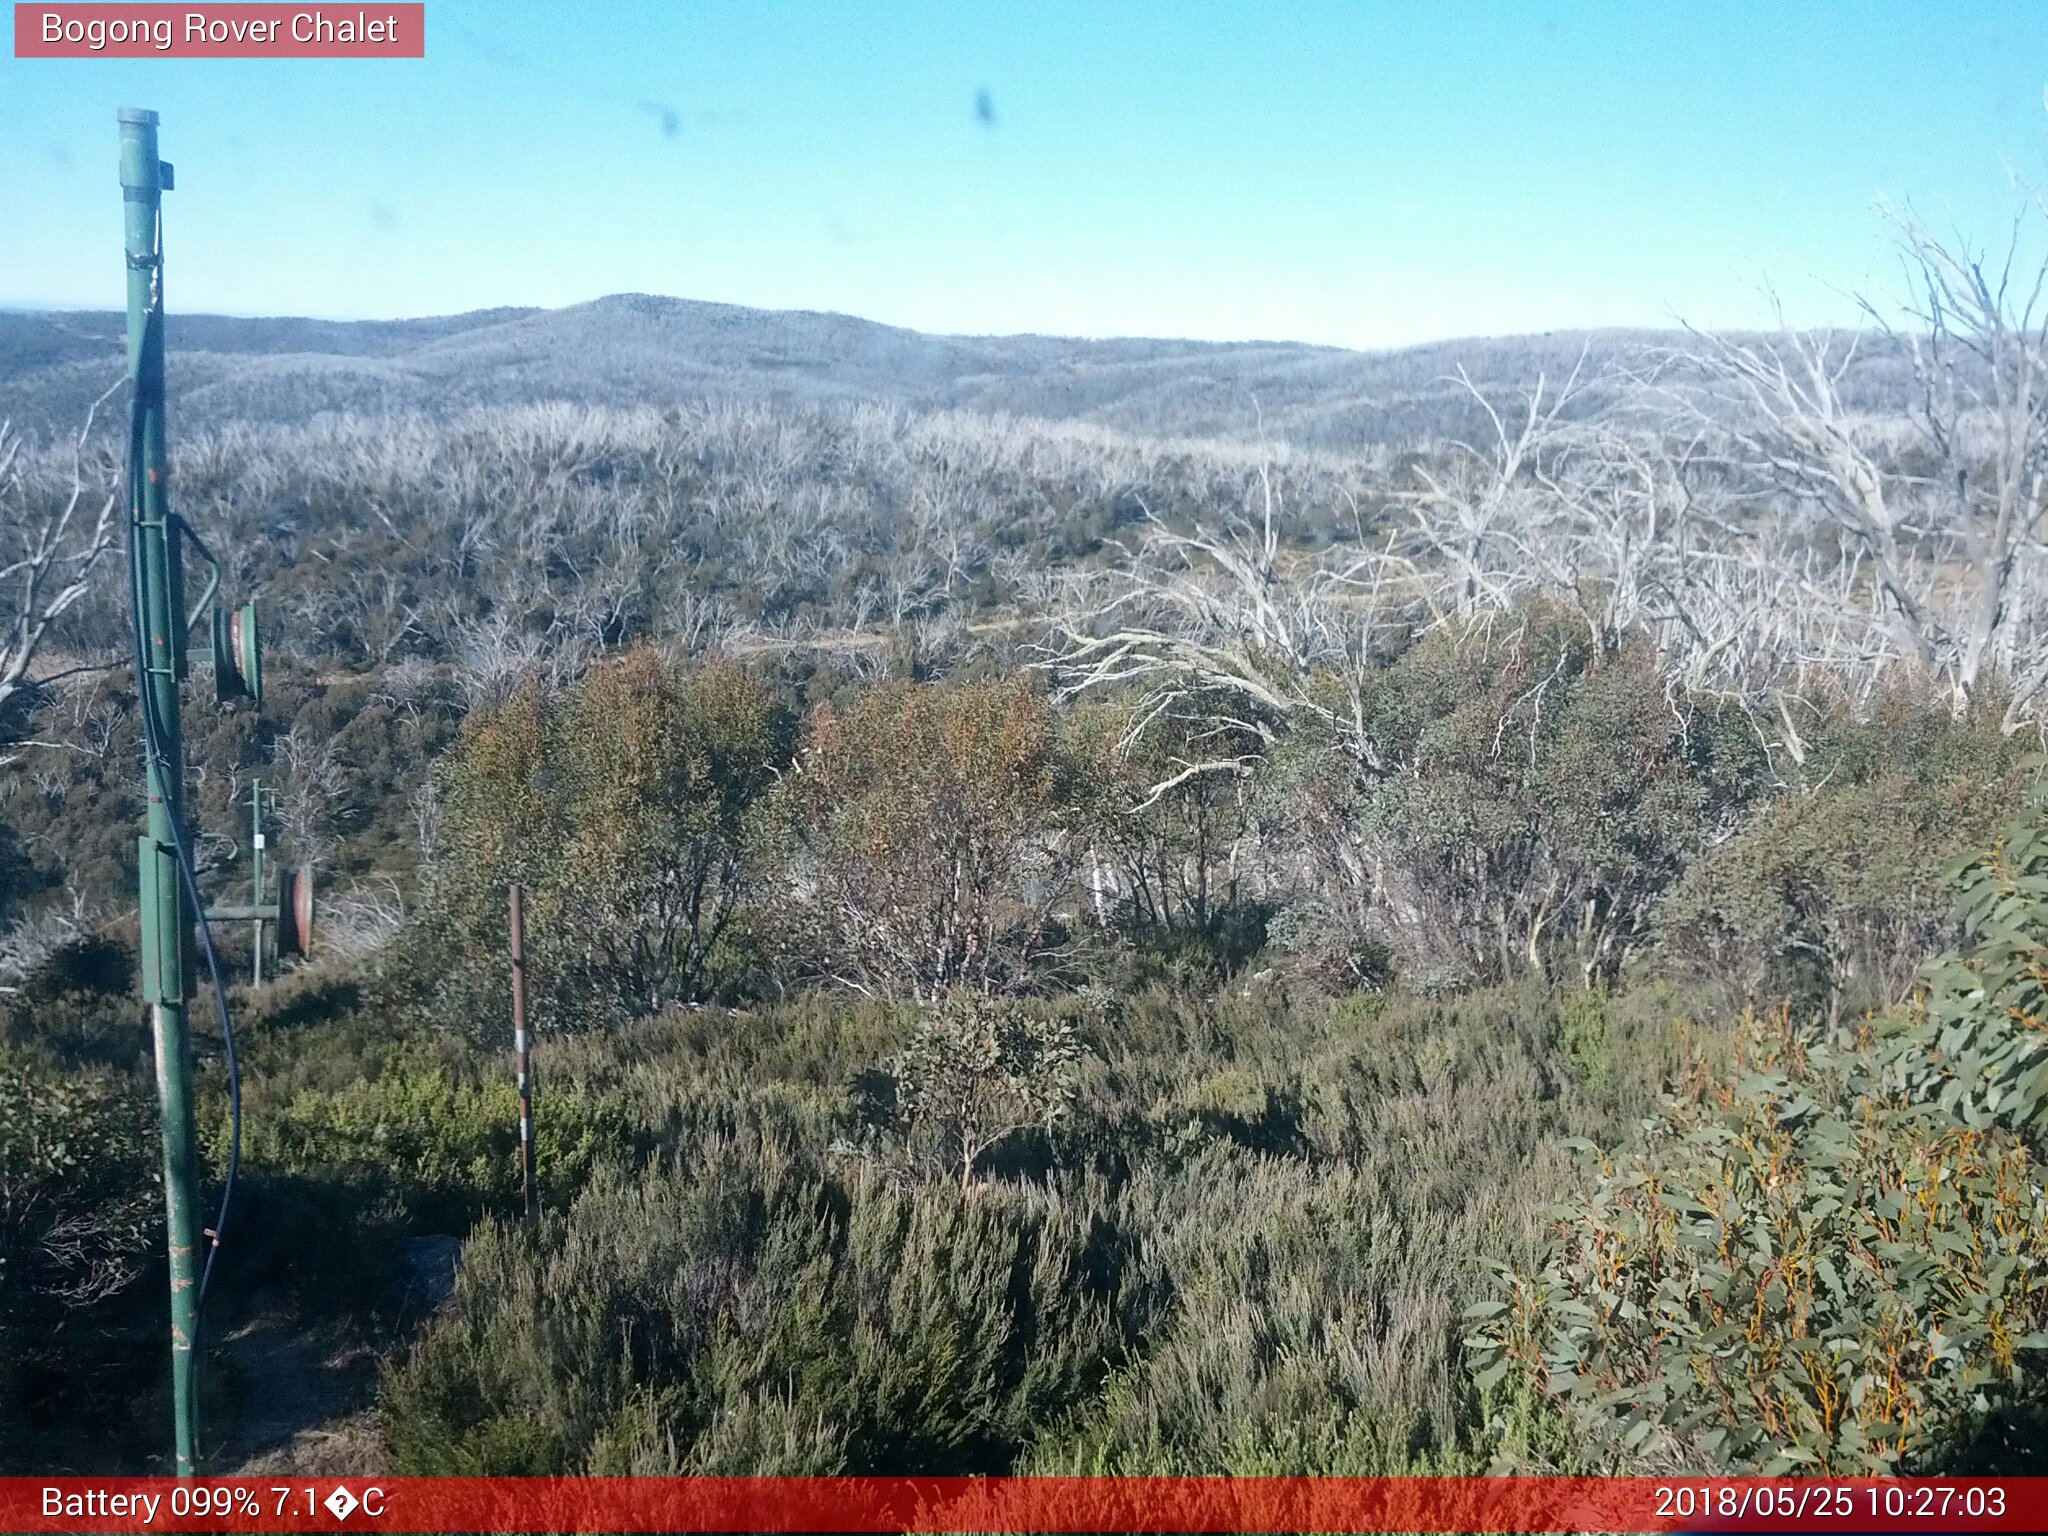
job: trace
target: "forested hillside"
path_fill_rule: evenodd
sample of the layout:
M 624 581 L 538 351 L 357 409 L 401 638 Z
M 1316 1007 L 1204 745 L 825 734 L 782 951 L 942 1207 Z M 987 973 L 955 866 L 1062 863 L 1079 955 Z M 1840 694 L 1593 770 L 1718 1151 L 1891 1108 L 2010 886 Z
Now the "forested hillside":
M 243 930 L 222 925 L 242 1066 L 241 1192 L 207 1326 L 218 1460 L 243 1467 L 420 1472 L 2038 1470 L 2048 1338 L 2043 719 L 2048 710 L 2048 337 L 1935 241 L 1907 232 L 1927 302 L 1892 336 L 1534 338 L 1371 357 L 1306 347 L 923 337 L 847 320 L 638 299 L 378 326 L 192 319 L 173 335 L 175 502 L 268 626 L 264 702 L 216 705 L 197 666 L 184 720 L 201 882 L 221 897 L 247 890 L 249 783 L 277 791 L 272 854 L 319 870 L 320 947 L 256 991 Z M 140 1468 L 158 1451 L 162 1386 L 137 1377 L 161 1304 L 151 1065 L 136 985 L 137 726 L 113 505 L 116 436 L 85 410 L 119 371 L 106 317 L 0 315 L 4 527 L 34 580 L 0 667 L 0 1445 L 11 1468 Z M 509 882 L 524 883 L 538 1037 L 540 1221 L 521 1224 L 505 945 Z M 210 1013 L 195 1007 L 210 1181 L 228 1153 L 226 1062 Z M 266 1409 L 281 1358 L 319 1390 Z

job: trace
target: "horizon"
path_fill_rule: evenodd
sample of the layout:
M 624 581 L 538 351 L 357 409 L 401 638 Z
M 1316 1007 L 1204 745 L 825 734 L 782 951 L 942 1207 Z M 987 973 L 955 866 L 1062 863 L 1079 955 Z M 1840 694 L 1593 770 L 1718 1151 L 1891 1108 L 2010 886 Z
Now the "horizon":
M 1730 7 L 1505 5 L 1448 14 L 1414 3 L 1186 13 L 1152 5 L 907 6 L 870 17 L 823 5 L 623 5 L 584 15 L 543 6 L 432 0 L 424 60 L 7 59 L 0 77 L 0 183 L 26 215 L 0 253 L 0 299 L 14 309 L 95 310 L 120 302 L 113 110 L 147 104 L 163 113 L 163 152 L 182 172 L 167 208 L 172 312 L 332 320 L 429 318 L 504 307 L 556 309 L 636 290 L 762 310 L 843 314 L 932 335 L 1274 341 L 1371 351 L 1492 335 L 1767 325 L 1772 288 L 1797 326 L 1846 324 L 1856 291 L 1888 292 L 1892 272 L 1877 204 L 1889 198 L 1984 243 L 2002 240 L 2013 200 L 2009 179 L 2048 166 L 2042 99 L 2048 11 L 1986 0 L 1931 17 L 1898 1 L 1848 17 Z
M 447 313 L 384 317 L 338 317 L 299 313 L 240 313 L 221 310 L 168 310 L 167 320 L 194 319 L 347 325 L 400 325 L 502 313 L 514 317 L 564 313 L 619 299 L 652 299 L 661 302 L 741 311 L 759 315 L 806 315 L 845 320 L 936 340 L 1039 340 L 1111 344 L 1121 342 L 1180 343 L 1227 348 L 1274 346 L 1360 354 L 1397 353 L 1462 344 L 1578 336 L 1589 338 L 1685 334 L 1684 324 L 1655 325 L 1563 326 L 1524 331 L 1454 334 L 1383 345 L 1351 346 L 1283 336 L 1260 336 L 1226 339 L 1174 335 L 1130 333 L 1091 335 L 1044 331 L 928 331 L 844 311 L 812 308 L 775 308 L 636 291 L 618 291 L 563 305 L 490 305 Z M 118 308 L 87 308 L 0 300 L 0 313 L 40 316 L 93 316 L 124 322 L 126 313 Z M 1868 325 L 1816 325 L 1800 329 L 1861 334 L 1875 329 Z M 1770 327 L 1755 332 L 1727 329 L 1726 335 L 1763 334 Z

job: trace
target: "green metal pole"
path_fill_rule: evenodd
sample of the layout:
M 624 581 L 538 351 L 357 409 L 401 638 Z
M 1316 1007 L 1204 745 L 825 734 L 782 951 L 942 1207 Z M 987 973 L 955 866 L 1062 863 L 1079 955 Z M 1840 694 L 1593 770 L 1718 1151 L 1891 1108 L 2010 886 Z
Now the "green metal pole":
M 146 732 L 147 830 L 140 842 L 141 961 L 144 999 L 150 1010 L 160 1102 L 167 1226 L 176 1472 L 181 1478 L 195 1475 L 198 1416 L 196 1359 L 198 1243 L 191 1050 L 186 1011 L 186 963 L 190 924 L 175 851 L 173 819 L 182 816 L 183 768 L 178 682 L 183 670 L 184 632 L 180 551 L 168 504 L 160 199 L 171 178 L 158 156 L 156 112 L 122 108 L 119 117 L 127 267 L 128 366 L 136 415 L 130 449 L 131 576 L 141 629 L 140 702 L 155 726 Z

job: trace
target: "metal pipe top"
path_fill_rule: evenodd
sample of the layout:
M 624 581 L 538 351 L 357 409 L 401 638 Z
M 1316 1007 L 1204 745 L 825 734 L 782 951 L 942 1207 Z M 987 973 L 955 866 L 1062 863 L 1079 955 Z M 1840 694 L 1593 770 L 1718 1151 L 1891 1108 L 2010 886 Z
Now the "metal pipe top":
M 155 110 L 129 107 L 119 109 L 117 115 L 118 121 L 123 125 L 132 124 L 153 127 L 159 124 L 159 115 Z

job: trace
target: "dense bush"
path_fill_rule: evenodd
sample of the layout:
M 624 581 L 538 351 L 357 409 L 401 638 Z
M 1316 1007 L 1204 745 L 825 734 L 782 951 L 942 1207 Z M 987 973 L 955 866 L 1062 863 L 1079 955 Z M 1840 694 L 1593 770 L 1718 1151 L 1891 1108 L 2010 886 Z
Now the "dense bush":
M 1191 936 L 1211 938 L 1251 905 L 1245 851 L 1252 830 L 1250 776 L 1258 745 L 1246 732 L 1213 729 L 1177 716 L 1145 723 L 1120 704 L 1092 701 L 1073 706 L 1063 723 L 1069 751 L 1075 759 L 1081 796 L 1076 833 L 1087 841 L 1085 881 L 1090 914 L 1098 925 L 1144 942 Z
M 2024 794 L 2026 747 L 1979 716 L 1954 725 L 1940 703 L 1893 699 L 1868 722 L 1839 721 L 1820 735 L 1795 784 L 1767 801 L 1729 836 L 1691 864 L 1667 893 L 1657 917 L 1661 941 L 1669 957 L 1715 981 L 1732 1008 L 1752 999 L 1790 998 L 1837 1013 L 1894 1004 L 1906 997 L 1920 965 L 1952 936 L 1955 926 L 1944 871 L 1967 851 L 1981 847 Z
M 1077 1213 L 996 1192 L 971 1201 L 943 1182 L 911 1191 L 855 1169 L 844 1179 L 817 1173 L 772 1126 L 729 1137 L 709 1136 L 636 1179 L 603 1176 L 534 1236 L 505 1226 L 484 1232 L 466 1249 L 455 1314 L 390 1374 L 384 1405 L 395 1462 L 402 1472 L 816 1473 L 998 1469 L 1036 1424 L 1068 1407 L 1092 1381 L 1108 1321 L 1084 1274 L 1088 1225 Z
M 2033 812 L 2009 823 L 1989 850 L 1962 862 L 1952 875 L 1965 943 L 1962 952 L 1945 954 L 1926 970 L 1924 991 L 1886 1033 L 1881 1050 L 1888 1080 L 1915 1101 L 1931 1101 L 1972 1128 L 1998 1128 L 2026 1137 L 2038 1157 L 2048 1150 L 2048 778 L 2033 788 Z
M 384 1408 L 393 1454 L 409 1470 L 821 1471 L 860 1470 L 1395 1471 L 1479 1466 L 1458 1373 L 1458 1311 L 1479 1277 L 1470 1256 L 1533 1257 L 1541 1205 L 1565 1188 L 1559 1134 L 1611 1134 L 1665 1065 L 1651 1040 L 1668 999 L 1614 998 L 1600 1031 L 1610 1064 L 1603 1089 L 1550 1069 L 1558 1023 L 1540 987 L 1440 1003 L 1361 997 L 1339 1004 L 1267 990 L 1215 999 L 1154 989 L 1090 1016 L 1070 1106 L 1026 1157 L 996 1148 L 965 1192 L 953 1158 L 917 1160 L 859 1136 L 876 1068 L 915 1077 L 921 1015 L 803 998 L 741 1014 L 693 1013 L 563 1042 L 556 1072 L 625 1099 L 665 1148 L 642 1172 L 601 1173 L 534 1233 L 491 1225 L 469 1242 L 454 1308 L 391 1372 Z M 1049 1020 L 1075 1005 L 978 997 L 957 1019 Z
M 15 1454 L 27 1454 L 32 1430 L 55 1404 L 92 1405 L 101 1412 L 122 1399 L 123 1364 L 109 1345 L 122 1343 L 121 1314 L 114 1307 L 158 1261 L 161 1232 L 157 1139 L 147 1101 L 132 1085 L 103 1071 L 65 1070 L 16 1049 L 0 1049 L 0 1440 Z
M 256 1175 L 313 1177 L 345 1187 L 366 1204 L 391 1196 L 426 1229 L 463 1230 L 481 1214 L 512 1209 L 521 1194 L 517 1090 L 508 1070 L 484 1081 L 465 1081 L 446 1064 L 414 1048 L 385 1056 L 373 1075 L 360 1077 L 335 1090 L 306 1087 L 249 1121 L 243 1154 Z M 535 1117 L 536 1157 L 548 1198 L 561 1198 L 579 1187 L 597 1164 L 631 1157 L 635 1132 L 617 1096 L 587 1092 L 574 1083 L 548 1083 Z M 224 1155 L 227 1126 L 221 1119 L 212 1130 L 209 1147 L 217 1164 Z
M 1560 1399 L 1600 1451 L 1618 1462 L 1846 1472 L 1935 1471 L 1967 1452 L 1995 1416 L 2048 1404 L 2048 1201 L 2040 1152 L 2048 1078 L 2041 975 L 2048 946 L 2048 815 L 2037 811 L 1959 875 L 1968 951 L 1931 969 L 1925 995 L 1900 1016 L 1846 1035 L 1777 1018 L 1752 1024 L 1734 1084 L 1701 1073 L 1630 1148 L 1600 1162 L 1591 1190 L 1561 1211 L 1560 1239 L 1540 1270 L 1506 1274 L 1506 1294 L 1478 1305 L 1474 1355 L 1485 1387 L 1512 1376 Z
M 0 1059 L 0 1304 L 9 1329 L 26 1329 L 38 1305 L 85 1306 L 123 1289 L 141 1271 L 154 1201 L 155 1149 L 146 1100 L 109 1075 L 59 1071 L 10 1052 Z M 10 1339 L 15 1348 L 25 1348 L 32 1329 Z
M 754 871 L 747 862 L 764 795 L 789 757 L 786 721 L 764 681 L 730 663 L 677 670 L 645 648 L 603 663 L 573 687 L 554 691 L 533 677 L 500 707 L 471 715 L 440 780 L 439 860 L 404 957 L 404 973 L 416 1005 L 429 1018 L 461 1020 L 481 1038 L 509 1039 L 509 992 L 505 943 L 507 887 L 514 880 L 525 883 L 530 974 L 538 1015 L 552 1029 L 587 1027 L 659 1011 L 664 1005 L 743 987 L 750 979 L 742 900 Z
M 1306 906 L 1282 914 L 1281 929 L 1296 946 L 1342 957 L 1348 944 L 1358 980 L 1370 980 L 1375 948 L 1390 949 L 1413 983 L 1442 986 L 1554 973 L 1579 980 L 1611 977 L 1646 946 L 1657 900 L 1703 846 L 1732 826 L 1763 788 L 1763 756 L 1737 712 L 1698 701 L 1676 709 L 1665 694 L 1655 657 L 1635 642 L 1600 648 L 1564 617 L 1536 609 L 1505 634 L 1437 632 L 1369 676 L 1361 730 L 1371 755 L 1363 762 L 1301 731 L 1268 761 L 1263 800 L 1266 842 L 1298 850 L 1315 874 Z
M 1028 987 L 1056 964 L 1064 938 L 1054 908 L 1066 893 L 1075 850 L 1066 825 L 1076 797 L 1052 710 L 1028 679 L 1000 682 L 884 686 L 868 691 L 844 712 L 821 705 L 806 723 L 796 774 L 786 779 L 784 807 L 798 844 L 786 914 L 796 964 L 808 973 L 882 995 L 932 998 L 958 985 L 986 989 Z

